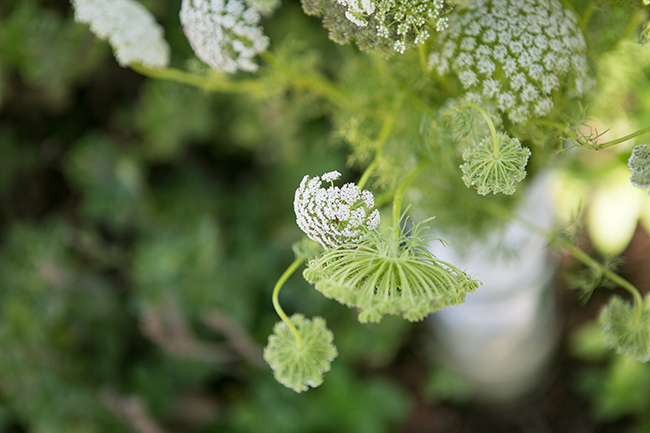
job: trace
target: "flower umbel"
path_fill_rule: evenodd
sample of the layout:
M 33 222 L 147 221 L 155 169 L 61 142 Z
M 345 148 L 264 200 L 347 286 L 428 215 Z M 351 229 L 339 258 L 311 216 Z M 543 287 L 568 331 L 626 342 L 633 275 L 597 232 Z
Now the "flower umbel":
M 420 234 L 422 228 L 421 223 L 405 234 L 399 227 L 393 227 L 392 231 L 382 234 L 375 231 L 365 239 L 353 245 L 345 245 L 325 251 L 322 255 L 310 261 L 303 273 L 304 278 L 328 298 L 333 298 L 341 303 L 361 310 L 358 318 L 360 322 L 379 322 L 384 314 L 402 315 L 408 321 L 419 321 L 430 313 L 450 305 L 455 305 L 463 302 L 466 294 L 474 291 L 479 284 L 453 265 L 438 260 L 426 249 L 427 238 Z
M 574 15 L 557 0 L 477 0 L 469 3 L 465 9 L 460 8 L 449 14 L 449 28 L 442 33 L 429 59 L 429 66 L 441 75 L 451 71 L 456 75 L 467 92 L 466 99 L 478 104 L 490 101 L 514 123 L 520 123 L 534 117 L 546 116 L 553 107 L 552 92 L 565 82 L 571 95 L 581 96 L 591 84 L 587 76 L 586 44 Z
M 605 308 L 600 315 L 599 321 L 603 330 L 605 342 L 608 346 L 616 350 L 618 353 L 631 356 L 643 362 L 650 362 L 650 297 L 646 298 L 644 304 L 642 313 L 639 318 L 636 307 L 628 303 L 616 295 Z
M 300 343 L 286 324 L 279 321 L 274 328 L 273 334 L 269 336 L 268 344 L 264 350 L 264 359 L 271 367 L 277 381 L 299 393 L 308 390 L 309 385 L 314 388 L 323 383 L 323 374 L 329 371 L 331 362 L 338 356 L 336 348 L 333 344 L 333 334 L 326 326 L 325 320 L 317 316 L 313 320 L 307 319 L 302 314 L 294 314 L 290 319 L 292 324 L 296 327 L 301 337 Z
M 299 227 L 311 239 L 318 242 L 326 249 L 362 239 L 368 231 L 377 227 L 380 221 L 379 211 L 374 209 L 374 195 L 369 191 L 360 189 L 353 183 L 348 183 L 340 188 L 332 185 L 326 189 L 321 187 L 323 180 L 331 183 L 339 177 L 340 173 L 336 171 L 323 174 L 322 178 L 317 176 L 312 178 L 305 176 L 295 194 L 294 203 L 294 209 Z
M 646 145 L 636 145 L 628 161 L 628 166 L 631 172 L 630 180 L 634 186 L 645 189 L 650 189 L 650 146 Z
M 88 24 L 95 35 L 100 38 L 108 40 L 114 51 L 116 59 L 122 67 L 132 63 L 140 63 L 145 66 L 153 68 L 164 68 L 169 64 L 170 49 L 163 35 L 163 30 L 149 11 L 135 0 L 70 0 L 75 11 L 75 21 Z
M 262 28 L 258 26 L 260 19 L 259 13 L 254 8 L 247 8 L 241 0 L 183 0 L 180 13 L 180 19 L 183 26 L 183 30 L 198 58 L 216 70 L 230 73 L 234 73 L 238 70 L 253 72 L 258 69 L 258 65 L 254 62 L 253 57 L 266 50 L 269 44 L 269 39 L 264 34 Z
M 526 174 L 525 168 L 530 154 L 530 150 L 522 146 L 518 139 L 510 137 L 504 134 L 497 134 L 498 148 L 495 148 L 492 137 L 488 136 L 479 143 L 464 150 L 462 156 L 465 163 L 460 166 L 463 173 L 462 179 L 468 187 L 472 186 L 476 187 L 479 194 L 485 195 L 491 192 L 495 194 L 499 192 L 510 195 L 516 191 L 516 184 L 525 178 Z

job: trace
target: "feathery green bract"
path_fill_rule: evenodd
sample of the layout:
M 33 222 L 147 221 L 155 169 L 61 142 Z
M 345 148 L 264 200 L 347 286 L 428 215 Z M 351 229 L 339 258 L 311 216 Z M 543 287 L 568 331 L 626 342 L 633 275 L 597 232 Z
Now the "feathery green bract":
M 384 314 L 400 315 L 410 321 L 419 321 L 429 314 L 450 305 L 455 305 L 463 302 L 466 294 L 474 291 L 479 284 L 453 265 L 438 260 L 426 249 L 427 238 L 420 235 L 423 225 L 419 224 L 406 234 L 398 226 L 383 233 L 375 231 L 365 239 L 329 250 L 309 262 L 303 274 L 304 278 L 328 298 L 333 298 L 341 303 L 361 310 L 358 318 L 360 322 L 379 322 Z
M 627 356 L 631 356 L 643 362 L 650 362 L 650 297 L 646 297 L 642 314 L 639 321 L 637 318 L 637 311 L 635 306 L 616 296 L 612 298 L 609 304 L 605 307 L 600 316 L 599 321 L 603 330 L 605 344 L 614 349 L 619 353 Z
M 498 152 L 494 148 L 492 138 L 488 136 L 475 146 L 465 149 L 462 156 L 465 163 L 460 166 L 463 173 L 462 179 L 468 187 L 475 186 L 479 194 L 485 195 L 491 192 L 495 194 L 501 192 L 512 196 L 516 189 L 515 184 L 525 178 L 526 174 L 525 168 L 530 154 L 530 150 L 522 146 L 518 139 L 510 137 L 504 134 L 498 134 Z
M 299 393 L 308 390 L 308 386 L 315 388 L 323 382 L 323 374 L 329 370 L 331 362 L 335 359 L 338 354 L 336 348 L 333 344 L 333 334 L 326 326 L 325 320 L 319 316 L 309 320 L 300 314 L 294 314 L 290 319 L 300 335 L 301 339 L 301 344 L 287 325 L 283 322 L 276 323 L 273 333 L 269 337 L 269 341 L 264 350 L 264 359 L 272 368 L 277 381 Z

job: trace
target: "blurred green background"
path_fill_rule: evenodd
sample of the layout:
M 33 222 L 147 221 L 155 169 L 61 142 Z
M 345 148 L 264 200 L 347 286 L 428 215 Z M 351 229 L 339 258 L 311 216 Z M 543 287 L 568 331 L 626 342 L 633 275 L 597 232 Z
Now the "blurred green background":
M 290 279 L 281 294 L 285 310 L 326 317 L 340 354 L 322 386 L 299 395 L 275 382 L 260 353 L 277 318 L 270 301 L 272 285 L 292 260 L 291 244 L 301 238 L 292 213 L 293 192 L 303 176 L 345 167 L 347 151 L 330 133 L 331 123 L 311 97 L 282 91 L 266 99 L 207 93 L 181 84 L 150 80 L 117 65 L 107 44 L 98 40 L 82 25 L 75 23 L 66 0 L 3 0 L 0 4 L 0 433 L 188 432 L 347 433 L 482 431 L 527 431 L 464 400 L 463 383 L 430 364 L 427 328 L 390 317 L 375 325 L 359 325 L 355 313 L 322 297 L 297 275 Z M 586 425 L 603 432 L 648 427 L 643 411 L 650 403 L 650 374 L 644 365 L 631 381 L 609 354 L 586 350 L 583 361 L 563 357 L 556 397 L 522 402 L 527 408 L 570 417 L 555 426 Z M 327 59 L 325 69 L 336 70 L 342 49 L 330 42 L 319 20 L 304 16 L 297 1 L 287 3 L 263 26 L 272 39 L 290 29 L 306 46 L 296 64 Z M 193 55 L 177 22 L 180 0 L 158 1 L 142 1 L 165 28 L 178 66 Z M 609 406 L 608 420 L 598 421 L 599 404 Z M 573 345 L 583 347 L 595 338 L 586 334 Z M 593 404 L 582 395 L 603 396 Z M 625 405 L 630 397 L 638 406 Z

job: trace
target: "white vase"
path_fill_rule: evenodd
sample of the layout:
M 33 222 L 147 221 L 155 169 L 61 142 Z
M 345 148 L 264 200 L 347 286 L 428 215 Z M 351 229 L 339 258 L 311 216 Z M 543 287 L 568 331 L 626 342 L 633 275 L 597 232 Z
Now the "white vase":
M 559 329 L 552 281 L 555 273 L 556 261 L 546 248 L 549 239 L 532 232 L 515 219 L 502 230 L 490 236 L 488 241 L 472 246 L 470 254 L 460 255 L 453 250 L 453 240 L 448 240 L 451 246 L 432 245 L 431 250 L 436 256 L 465 270 L 483 284 L 460 305 L 446 308 L 432 315 L 430 320 L 437 343 L 437 352 L 443 362 L 448 363 L 470 386 L 474 398 L 490 401 L 508 401 L 517 399 L 537 388 L 544 380 L 559 337 Z M 554 221 L 552 202 L 550 195 L 550 175 L 539 176 L 525 192 L 526 198 L 519 208 L 519 215 L 543 229 L 551 229 Z

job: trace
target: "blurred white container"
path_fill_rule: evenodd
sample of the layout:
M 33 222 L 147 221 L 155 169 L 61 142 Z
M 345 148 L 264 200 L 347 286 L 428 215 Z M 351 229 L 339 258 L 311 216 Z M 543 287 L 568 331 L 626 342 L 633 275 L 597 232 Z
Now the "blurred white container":
M 453 239 L 446 239 L 452 248 L 435 243 L 430 250 L 438 257 L 464 269 L 483 284 L 459 306 L 449 307 L 432 315 L 430 319 L 437 342 L 437 354 L 468 382 L 476 399 L 495 402 L 512 401 L 533 391 L 545 377 L 559 337 L 558 321 L 552 281 L 557 264 L 546 248 L 549 239 L 532 232 L 520 222 L 512 221 L 506 228 L 490 236 L 489 240 L 472 246 L 468 255 L 460 256 L 453 251 Z M 543 229 L 551 229 L 554 221 L 549 175 L 538 176 L 525 192 L 526 197 L 519 210 L 519 215 Z

